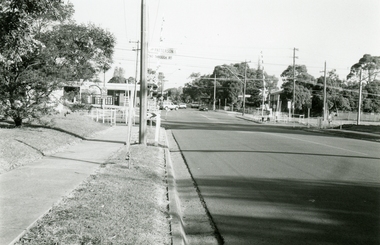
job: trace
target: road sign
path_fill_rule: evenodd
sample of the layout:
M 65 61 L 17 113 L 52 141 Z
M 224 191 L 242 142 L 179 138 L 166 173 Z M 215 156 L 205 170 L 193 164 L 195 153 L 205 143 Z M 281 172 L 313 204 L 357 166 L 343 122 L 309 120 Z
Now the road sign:
M 150 55 L 149 56 L 154 58 L 161 59 L 169 60 L 172 59 L 172 55 L 176 53 L 175 49 L 174 48 L 158 47 L 150 47 L 149 50 Z
M 245 95 L 245 98 L 250 98 L 252 96 L 250 95 Z M 238 95 L 239 98 L 243 98 L 243 95 Z
M 169 55 L 160 54 L 158 55 L 151 56 L 150 54 L 150 57 L 160 59 L 170 60 L 173 58 L 171 57 L 173 56 Z
M 152 119 L 156 117 L 158 115 L 156 114 L 151 112 L 147 112 L 147 117 L 148 119 Z
M 160 54 L 174 54 L 176 53 L 175 49 L 171 48 L 159 47 L 150 47 L 149 49 L 149 53 Z

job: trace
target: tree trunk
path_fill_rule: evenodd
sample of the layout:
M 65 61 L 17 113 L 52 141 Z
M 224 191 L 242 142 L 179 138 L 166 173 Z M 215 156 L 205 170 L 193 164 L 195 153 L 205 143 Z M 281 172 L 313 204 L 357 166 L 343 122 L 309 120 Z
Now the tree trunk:
M 18 117 L 17 117 L 13 119 L 16 127 L 21 127 L 22 125 L 22 118 Z

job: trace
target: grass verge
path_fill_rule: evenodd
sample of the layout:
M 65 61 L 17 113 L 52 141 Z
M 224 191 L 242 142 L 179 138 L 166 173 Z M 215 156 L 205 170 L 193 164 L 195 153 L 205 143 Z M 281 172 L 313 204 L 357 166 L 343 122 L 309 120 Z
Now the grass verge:
M 380 135 L 380 126 L 378 125 L 363 125 L 347 124 L 343 124 L 342 127 L 342 129 L 347 130 L 370 133 Z
M 47 155 L 64 150 L 69 145 L 78 142 L 80 139 L 107 129 L 109 125 L 98 123 L 83 115 L 73 113 L 66 117 L 58 115 L 42 119 L 41 123 L 24 124 L 21 128 L 16 128 L 6 121 L 0 122 L 0 174 L 11 170 L 39 159 L 45 155 Z
M 131 157 L 129 166 L 124 159 L 125 154 L 123 146 L 107 163 L 104 167 L 99 169 L 98 173 L 92 176 L 69 196 L 57 205 L 32 228 L 23 237 L 17 244 L 98 244 L 170 244 L 171 242 L 167 208 L 168 204 L 166 192 L 164 152 L 162 148 L 136 145 L 131 147 Z

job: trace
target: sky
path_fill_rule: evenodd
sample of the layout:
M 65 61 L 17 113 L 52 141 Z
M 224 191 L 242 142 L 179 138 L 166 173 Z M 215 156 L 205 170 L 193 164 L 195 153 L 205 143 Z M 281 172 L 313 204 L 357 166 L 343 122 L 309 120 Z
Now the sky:
M 147 8 L 147 31 L 149 48 L 174 48 L 175 54 L 168 60 L 158 59 L 153 56 L 148 59 L 148 68 L 165 73 L 165 88 L 178 87 L 190 82 L 189 76 L 193 73 L 212 74 L 215 66 L 226 64 L 240 63 L 247 61 L 250 68 L 257 68 L 260 55 L 262 54 L 265 73 L 274 75 L 281 80 L 280 74 L 289 66 L 293 64 L 293 52 L 295 47 L 296 65 L 306 65 L 309 73 L 316 78 L 322 76 L 325 62 L 328 71 L 335 69 L 341 79 L 345 79 L 351 67 L 365 54 L 380 56 L 380 0 L 214 0 L 145 0 Z M 141 0 L 67 0 L 74 4 L 75 13 L 74 18 L 77 23 L 92 23 L 113 33 L 117 41 L 114 56 L 114 66 L 105 75 L 106 81 L 111 80 L 115 66 L 124 68 L 126 77 L 134 77 L 136 70 L 136 43 L 132 43 L 141 39 Z

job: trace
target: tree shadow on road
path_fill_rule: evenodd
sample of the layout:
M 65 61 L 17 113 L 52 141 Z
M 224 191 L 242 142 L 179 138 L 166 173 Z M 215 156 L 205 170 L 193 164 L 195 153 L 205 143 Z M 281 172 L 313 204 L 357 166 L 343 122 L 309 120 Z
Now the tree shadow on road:
M 212 203 L 211 210 L 215 223 L 225 240 L 226 244 L 340 244 L 344 245 L 351 244 L 380 244 L 380 185 L 371 183 L 363 184 L 348 182 L 318 181 L 283 179 L 248 178 L 240 179 L 228 176 L 217 178 L 197 179 L 197 184 L 200 188 L 200 192 L 207 205 Z M 234 215 L 238 212 L 222 213 L 216 203 L 223 203 L 223 205 L 231 205 L 232 210 L 248 210 L 244 215 Z M 182 184 L 178 183 L 179 192 Z

